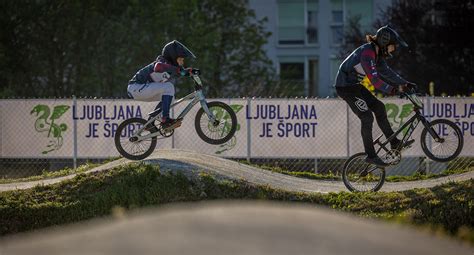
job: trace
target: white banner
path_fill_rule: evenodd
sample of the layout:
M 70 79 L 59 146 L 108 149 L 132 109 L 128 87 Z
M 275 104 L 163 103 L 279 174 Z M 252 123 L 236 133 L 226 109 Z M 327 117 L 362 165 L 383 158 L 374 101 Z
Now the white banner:
M 201 108 L 199 103 L 192 108 L 192 110 L 188 113 L 184 119 L 181 127 L 175 130 L 174 139 L 174 148 L 197 151 L 203 153 L 229 157 L 246 157 L 247 153 L 247 123 L 245 119 L 245 106 L 247 105 L 247 101 L 242 99 L 209 99 L 208 102 L 217 101 L 223 102 L 229 105 L 237 115 L 238 123 L 236 132 L 233 138 L 224 144 L 218 145 L 212 145 L 205 142 L 200 138 L 196 132 L 195 125 L 195 117 L 199 109 Z M 173 114 L 175 117 L 179 115 L 184 108 L 188 105 L 189 101 L 185 101 L 175 107 Z
M 344 102 L 336 99 L 328 99 L 318 100 L 314 99 L 300 100 L 257 100 L 251 101 L 251 106 L 246 108 L 246 119 L 250 121 L 251 131 L 251 153 L 252 157 L 298 157 L 302 158 L 307 157 L 342 157 L 346 155 L 347 133 L 347 115 Z
M 86 158 L 119 156 L 114 144 L 114 139 L 115 131 L 120 123 L 127 119 L 135 117 L 147 119 L 148 113 L 152 111 L 157 103 L 149 103 L 130 100 L 77 100 L 77 108 L 73 108 L 73 114 L 72 118 L 77 121 L 77 136 L 78 140 L 77 147 L 77 156 Z M 171 148 L 171 139 L 160 139 L 156 149 L 165 148 Z
M 249 155 L 253 158 L 343 158 L 354 153 L 363 151 L 359 119 L 347 106 L 344 101 L 337 99 L 210 99 L 208 101 L 221 101 L 231 106 L 238 116 L 238 126 L 235 135 L 229 142 L 221 145 L 210 145 L 201 140 L 195 130 L 195 116 L 201 105 L 195 105 L 185 118 L 181 127 L 176 130 L 173 138 L 158 139 L 157 148 L 177 148 L 197 151 L 220 156 L 245 158 Z M 75 107 L 72 99 L 36 100 L 0 100 L 0 157 L 7 158 L 72 158 L 74 154 L 74 126 L 77 131 L 77 157 L 82 158 L 105 158 L 119 155 L 115 148 L 113 137 L 117 126 L 126 119 L 133 117 L 147 118 L 147 114 L 153 110 L 156 104 L 130 100 L 78 99 Z M 452 120 L 460 127 L 464 135 L 464 147 L 461 156 L 474 156 L 474 98 L 424 98 L 425 106 L 424 115 L 431 119 L 444 118 Z M 384 99 L 389 121 L 395 131 L 412 116 L 412 106 L 407 100 L 395 99 Z M 423 127 L 421 122 L 412 136 L 417 142 L 405 155 L 416 156 L 423 156 L 419 140 Z M 189 102 L 184 102 L 173 109 L 174 116 L 178 115 Z M 376 121 L 374 121 L 374 138 L 381 134 Z
M 474 100 L 471 98 L 435 98 L 430 100 L 429 107 L 428 106 L 424 114 L 426 116 L 431 120 L 438 119 L 447 119 L 452 121 L 458 125 L 463 133 L 464 139 L 464 146 L 460 156 L 474 156 Z
M 1 110 L 0 122 L 1 140 L 0 153 L 1 157 L 26 157 L 30 158 L 55 157 L 73 157 L 73 141 L 72 100 L 65 100 L 60 99 L 56 100 L 0 100 Z

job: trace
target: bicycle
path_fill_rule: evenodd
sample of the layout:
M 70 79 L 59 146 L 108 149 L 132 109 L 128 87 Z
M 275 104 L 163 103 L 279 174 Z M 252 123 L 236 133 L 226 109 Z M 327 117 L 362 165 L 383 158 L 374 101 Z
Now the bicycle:
M 199 70 L 193 70 L 191 77 L 195 83 L 194 92 L 174 102 L 169 108 L 172 108 L 186 100 L 191 99 L 189 103 L 176 118 L 181 121 L 199 101 L 201 107 L 198 111 L 195 117 L 195 128 L 198 135 L 201 139 L 210 144 L 222 144 L 228 141 L 234 136 L 237 126 L 237 118 L 235 113 L 229 105 L 219 101 L 207 102 L 202 90 L 203 86 L 202 82 L 199 76 Z M 138 118 L 131 118 L 124 121 L 117 128 L 114 138 L 115 145 L 119 153 L 124 157 L 131 160 L 142 160 L 149 156 L 154 150 L 157 144 L 157 137 L 161 136 L 159 140 L 173 136 L 174 128 L 170 129 L 165 129 L 161 127 L 161 108 L 159 104 L 156 110 L 148 114 L 150 116 L 149 120 Z M 151 126 L 153 128 L 146 128 Z
M 438 162 L 444 162 L 451 161 L 459 155 L 463 147 L 463 136 L 459 127 L 451 121 L 444 119 L 437 119 L 429 122 L 422 114 L 423 102 L 417 97 L 415 89 L 412 89 L 400 95 L 401 98 L 407 98 L 413 105 L 413 109 L 414 115 L 405 123 L 391 136 L 385 141 L 381 140 L 382 134 L 374 140 L 374 146 L 378 146 L 377 153 L 387 163 L 391 166 L 397 165 L 401 160 L 402 156 L 401 151 L 406 148 L 404 146 L 410 138 L 417 125 L 421 122 L 424 127 L 420 136 L 421 147 L 426 156 L 431 159 Z M 346 160 L 342 174 L 342 178 L 345 185 L 349 190 L 354 192 L 363 191 L 378 191 L 384 183 L 385 179 L 385 168 L 373 165 L 365 162 L 366 153 L 356 153 Z M 387 144 L 399 134 L 407 129 L 400 144 L 397 148 L 388 149 Z

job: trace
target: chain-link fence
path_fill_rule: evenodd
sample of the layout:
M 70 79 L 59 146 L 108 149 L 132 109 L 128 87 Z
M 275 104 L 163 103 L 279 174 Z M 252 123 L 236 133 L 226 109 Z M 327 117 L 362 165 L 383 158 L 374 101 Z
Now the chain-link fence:
M 171 148 L 191 150 L 255 164 L 274 166 L 291 171 L 304 171 L 320 173 L 340 173 L 347 158 L 351 155 L 363 151 L 359 120 L 344 101 L 337 99 L 291 98 L 228 98 L 226 99 L 209 99 L 208 101 L 218 100 L 229 104 L 237 114 L 238 122 L 237 132 L 231 140 L 221 145 L 210 145 L 201 140 L 196 133 L 193 121 L 200 104 L 195 106 L 185 118 L 181 127 L 177 129 L 172 137 L 158 140 L 157 149 Z M 147 113 L 152 111 L 156 104 L 122 99 L 12 99 L 0 100 L 0 178 L 15 178 L 41 174 L 46 171 L 55 171 L 67 167 L 73 169 L 86 162 L 96 163 L 119 156 L 114 144 L 113 136 L 117 127 L 123 120 L 133 117 L 146 118 Z M 426 157 L 421 149 L 419 138 L 423 126 L 419 125 L 412 137 L 416 139 L 414 146 L 403 153 L 401 163 L 388 169 L 388 175 L 410 175 L 416 173 L 439 173 L 445 170 L 458 170 L 474 167 L 474 98 L 423 98 L 425 106 L 424 115 L 431 120 L 439 118 L 450 119 L 460 127 L 464 135 L 464 148 L 459 157 L 451 162 L 444 163 L 434 162 Z M 400 99 L 383 99 L 392 128 L 397 129 L 408 120 L 411 113 L 409 101 Z M 174 108 L 172 113 L 176 115 L 186 106 L 186 101 Z M 381 133 L 374 121 L 374 138 Z

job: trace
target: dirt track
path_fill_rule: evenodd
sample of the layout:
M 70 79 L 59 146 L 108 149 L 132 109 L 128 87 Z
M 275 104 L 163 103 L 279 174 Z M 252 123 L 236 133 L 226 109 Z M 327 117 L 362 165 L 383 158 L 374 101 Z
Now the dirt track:
M 352 215 L 324 208 L 294 203 L 219 201 L 221 202 L 187 203 L 151 209 L 121 217 L 95 220 L 77 225 L 51 229 L 27 235 L 22 235 L 0 241 L 0 254 L 46 254 L 50 255 L 61 254 L 208 254 L 317 254 L 338 255 L 347 254 L 354 255 L 383 254 L 387 255 L 430 254 L 473 254 L 473 248 L 445 238 L 436 237 L 425 232 L 417 231 L 405 226 L 358 218 Z
M 183 150 L 159 150 L 152 154 L 145 162 L 151 164 L 158 164 L 165 171 L 179 171 L 188 176 L 192 176 L 202 171 L 214 174 L 220 178 L 229 179 L 242 179 L 251 183 L 270 186 L 276 188 L 292 191 L 315 192 L 326 193 L 330 192 L 347 191 L 347 190 L 341 181 L 328 181 L 299 178 L 264 170 L 244 164 L 214 156 Z M 427 188 L 451 181 L 460 181 L 474 178 L 474 170 L 466 173 L 434 179 L 419 181 L 389 183 L 385 183 L 380 191 L 399 191 L 417 188 Z M 60 182 L 66 179 L 74 178 L 75 174 L 67 176 L 51 179 L 37 181 L 18 183 L 0 184 L 0 191 L 31 188 L 37 185 L 47 185 Z M 91 172 L 101 171 L 132 162 L 123 158 L 86 171 Z

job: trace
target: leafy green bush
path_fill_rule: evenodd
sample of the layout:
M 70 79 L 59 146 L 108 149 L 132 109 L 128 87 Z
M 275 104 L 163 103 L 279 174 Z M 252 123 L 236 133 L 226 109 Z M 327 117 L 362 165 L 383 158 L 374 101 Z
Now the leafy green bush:
M 458 183 L 450 183 L 429 189 L 418 189 L 401 192 L 355 193 L 344 192 L 328 194 L 293 192 L 276 189 L 266 186 L 253 185 L 242 180 L 218 180 L 208 174 L 200 174 L 199 178 L 189 179 L 182 174 L 160 173 L 158 166 L 134 164 L 86 175 L 82 173 L 73 179 L 58 184 L 25 190 L 2 192 L 0 196 L 0 235 L 36 229 L 49 226 L 75 222 L 111 214 L 115 207 L 124 208 L 125 210 L 180 201 L 192 201 L 218 199 L 257 199 L 302 202 L 327 206 L 335 209 L 354 213 L 363 217 L 379 218 L 422 226 L 426 226 L 437 231 L 441 230 L 449 234 L 474 242 L 474 183 L 474 179 Z

